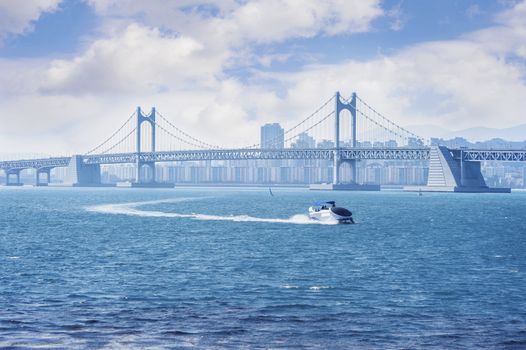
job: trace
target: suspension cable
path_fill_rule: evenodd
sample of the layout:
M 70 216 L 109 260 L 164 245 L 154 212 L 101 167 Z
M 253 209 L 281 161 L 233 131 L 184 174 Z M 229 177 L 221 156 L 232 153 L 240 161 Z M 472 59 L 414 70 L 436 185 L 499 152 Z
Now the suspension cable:
M 86 153 L 86 155 L 89 155 L 93 153 L 97 150 L 99 149 L 112 139 L 115 135 L 123 129 L 132 118 L 136 115 L 136 111 L 134 111 L 130 116 L 119 129 L 118 129 L 110 136 L 104 141 L 103 142 Z
M 222 148 L 220 147 L 215 145 L 209 144 L 194 137 L 185 132 L 173 124 L 166 118 L 160 113 L 156 111 L 156 115 L 157 113 L 161 118 L 164 121 L 180 133 L 185 136 L 189 138 L 193 141 L 203 145 L 204 146 L 217 149 Z M 161 128 L 162 128 L 159 124 L 155 123 Z M 195 147 L 195 144 L 191 144 L 194 145 Z
M 137 127 L 134 127 L 131 131 L 120 140 L 109 148 L 98 154 L 105 154 L 114 149 L 121 144 L 132 134 L 137 130 Z
M 163 131 L 174 138 L 184 143 L 189 145 L 194 146 L 201 149 L 205 149 L 206 148 L 202 145 L 196 144 L 188 141 L 174 134 L 165 128 L 160 125 L 156 123 L 154 124 L 157 126 Z
M 332 111 L 329 113 L 316 123 L 311 126 L 302 132 L 290 137 L 284 141 L 285 143 L 297 137 L 301 134 L 305 133 L 311 130 L 315 127 L 322 123 L 322 122 L 326 120 L 330 117 L 336 112 L 334 111 Z
M 355 97 L 368 108 L 381 118 L 390 124 L 397 128 L 422 141 L 425 139 L 421 137 L 402 127 L 396 124 L 386 117 L 377 111 L 366 102 L 358 96 Z
M 332 95 L 331 97 L 312 113 L 300 122 L 294 126 L 290 128 L 284 132 L 284 136 L 288 134 L 292 131 L 296 129 L 303 124 L 314 117 L 317 114 L 330 103 L 333 99 Z M 261 142 L 244 147 L 246 149 L 261 147 Z M 276 137 L 273 139 L 269 140 L 269 144 L 274 144 L 280 142 L 280 137 Z M 296 135 L 290 138 L 285 140 L 284 142 L 286 142 L 295 137 L 299 135 L 300 134 L 296 134 Z M 312 127 L 310 127 L 308 130 L 312 129 Z

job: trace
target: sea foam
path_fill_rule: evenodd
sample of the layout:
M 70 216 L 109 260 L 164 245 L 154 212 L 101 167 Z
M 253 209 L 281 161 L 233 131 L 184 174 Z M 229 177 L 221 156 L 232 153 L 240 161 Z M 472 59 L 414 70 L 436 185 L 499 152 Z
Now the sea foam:
M 144 210 L 140 209 L 141 206 L 155 204 L 180 202 L 192 200 L 191 198 L 179 198 L 175 199 L 151 201 L 105 204 L 86 207 L 85 209 L 90 212 L 119 215 L 124 215 L 146 217 L 188 218 L 196 220 L 211 221 L 251 222 L 273 223 L 292 224 L 321 224 L 328 225 L 337 224 L 337 222 L 323 222 L 310 220 L 307 215 L 297 214 L 285 219 L 279 218 L 263 218 L 246 215 L 216 215 L 200 213 L 183 214 L 174 212 L 168 212 L 153 210 Z

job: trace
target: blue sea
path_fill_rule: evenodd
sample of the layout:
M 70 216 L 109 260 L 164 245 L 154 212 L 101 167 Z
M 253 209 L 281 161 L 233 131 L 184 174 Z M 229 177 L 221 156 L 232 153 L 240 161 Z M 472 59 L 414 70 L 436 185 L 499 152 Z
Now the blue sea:
M 274 189 L 272 197 L 266 188 L 179 188 L 175 189 L 59 188 L 22 188 L 0 188 L 0 348 L 11 349 L 221 349 L 225 348 L 270 349 L 526 349 L 526 191 L 509 194 L 458 194 L 386 192 L 312 192 L 302 189 Z M 329 225 L 310 223 L 305 214 L 312 201 L 332 200 L 353 211 L 356 225 Z

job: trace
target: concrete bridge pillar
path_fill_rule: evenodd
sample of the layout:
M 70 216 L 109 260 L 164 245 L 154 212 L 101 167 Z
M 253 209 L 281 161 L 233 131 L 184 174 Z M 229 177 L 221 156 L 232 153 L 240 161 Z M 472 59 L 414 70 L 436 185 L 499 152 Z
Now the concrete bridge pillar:
M 40 169 L 36 169 L 36 179 L 35 186 L 46 186 L 49 184 L 50 180 L 50 174 L 51 168 L 38 168 Z M 42 182 L 41 175 L 44 174 L 46 175 L 46 182 Z
M 23 185 L 20 180 L 20 173 L 22 169 L 7 169 L 9 170 L 5 170 L 6 176 L 6 181 L 5 185 L 8 186 L 19 186 Z M 10 179 L 12 176 L 13 174 L 16 178 L 16 182 L 11 182 Z
M 446 147 L 442 146 L 435 146 L 430 148 L 429 170 L 428 181 L 425 191 L 458 192 L 509 192 L 511 189 L 497 189 L 488 187 L 481 172 L 481 165 L 479 161 L 464 161 L 463 150 L 450 150 Z
M 352 184 L 356 184 L 358 183 L 356 167 L 357 165 L 357 160 L 353 159 L 349 159 L 351 160 L 341 160 L 339 166 L 340 169 L 339 170 L 341 173 L 341 167 L 345 164 L 349 164 L 351 172 L 351 176 L 350 183 Z M 341 181 L 341 175 L 340 177 L 340 183 Z
M 340 183 L 340 175 L 339 177 L 340 167 L 341 163 L 339 150 L 334 150 L 333 153 L 333 177 L 332 182 L 333 184 L 337 184 Z
M 64 183 L 65 185 L 74 186 L 96 186 L 101 184 L 100 165 L 98 164 L 84 164 L 82 155 L 76 155 L 71 157 L 71 159 L 67 168 L 66 177 Z
M 156 174 L 155 171 L 155 162 L 140 162 L 137 166 L 136 182 L 139 184 L 150 183 L 154 183 Z M 148 169 L 149 175 L 148 177 L 144 176 L 143 171 L 145 168 Z

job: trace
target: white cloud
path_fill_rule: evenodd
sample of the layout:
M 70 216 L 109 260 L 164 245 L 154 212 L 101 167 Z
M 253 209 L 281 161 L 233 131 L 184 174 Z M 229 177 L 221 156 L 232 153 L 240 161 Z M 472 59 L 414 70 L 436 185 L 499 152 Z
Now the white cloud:
M 465 35 L 465 39 L 479 43 L 486 51 L 491 52 L 496 55 L 503 56 L 516 53 L 524 44 L 526 36 L 526 21 L 523 20 L 526 18 L 526 1 L 522 1 L 511 8 L 496 15 L 496 25 L 494 26 Z
M 23 34 L 32 29 L 32 23 L 37 20 L 45 12 L 51 12 L 56 11 L 61 0 L 2 0 L 0 3 L 0 42 L 9 35 Z
M 47 83 L 42 87 L 44 92 L 57 92 L 84 93 L 106 91 L 121 92 L 163 90 L 175 86 L 202 84 L 210 87 L 225 69 L 254 62 L 268 65 L 274 60 L 285 61 L 291 55 L 277 54 L 259 57 L 250 51 L 251 44 L 281 41 L 292 38 L 366 31 L 372 20 L 382 14 L 377 0 L 348 2 L 341 0 L 308 2 L 275 0 L 255 1 L 238 4 L 230 1 L 216 2 L 212 5 L 215 10 L 214 15 L 208 15 L 206 11 L 192 9 L 196 1 L 177 2 L 155 1 L 146 3 L 129 0 L 89 0 L 99 13 L 110 18 L 119 18 L 117 27 L 112 27 L 107 38 L 97 40 L 73 60 L 55 60 L 48 72 Z M 127 17 L 131 23 L 139 16 L 144 24 L 133 23 L 124 25 L 120 19 Z M 156 29 L 155 25 L 164 27 L 164 31 Z M 167 33 L 168 28 L 178 34 Z
M 465 128 L 475 126 L 510 126 L 525 122 L 523 112 L 526 108 L 526 86 L 524 82 L 524 71 L 487 52 L 477 44 L 464 41 L 447 41 L 422 44 L 409 48 L 389 57 L 382 57 L 364 62 L 350 61 L 336 65 L 323 65 L 307 67 L 303 72 L 298 73 L 273 75 L 275 79 L 288 82 L 288 90 L 308 101 L 318 99 L 336 89 L 341 89 L 347 96 L 354 89 L 360 96 L 396 122 L 403 125 L 418 124 L 432 124 L 446 126 L 452 129 Z
M 294 2 L 289 3 L 290 24 L 279 15 L 273 17 L 278 1 L 256 2 L 254 9 L 233 1 L 216 2 L 207 10 L 195 11 L 193 1 L 181 2 L 151 1 L 148 7 L 137 1 L 91 0 L 98 12 L 107 16 L 112 30 L 93 42 L 71 59 L 15 61 L 0 59 L 0 98 L 6 118 L 0 125 L 0 148 L 35 151 L 35 139 L 43 149 L 82 152 L 104 138 L 121 124 L 138 104 L 147 109 L 152 105 L 189 133 L 210 143 L 237 146 L 256 143 L 261 123 L 276 121 L 289 127 L 310 113 L 337 90 L 347 95 L 355 91 L 379 110 L 400 124 L 436 124 L 452 129 L 476 126 L 503 127 L 524 123 L 523 112 L 526 108 L 525 68 L 508 58 L 513 55 L 524 57 L 526 37 L 525 24 L 519 19 L 526 14 L 525 1 L 497 16 L 495 25 L 487 29 L 467 34 L 455 40 L 424 43 L 400 49 L 396 54 L 360 61 L 351 58 L 339 63 L 302 66 L 286 73 L 252 69 L 243 80 L 234 78 L 228 70 L 251 65 L 242 61 L 247 59 L 267 65 L 274 60 L 287 60 L 288 54 L 274 48 L 271 43 L 302 37 L 348 33 L 356 29 L 366 30 L 371 22 L 360 18 L 376 18 L 368 13 L 378 5 L 374 1 L 352 20 L 323 4 L 292 17 Z M 271 46 L 270 54 L 259 55 L 249 48 L 262 42 Z M 243 16 L 241 11 L 256 11 L 257 15 Z M 155 28 L 155 22 L 164 29 Z
M 98 13 L 105 16 L 137 18 L 151 26 L 160 26 L 172 29 L 182 33 L 196 35 L 203 40 L 206 35 L 216 39 L 221 35 L 222 41 L 232 44 L 250 42 L 272 42 L 299 37 L 311 37 L 318 34 L 332 35 L 336 34 L 361 32 L 369 30 L 372 21 L 383 15 L 379 0 L 316 0 L 307 2 L 298 0 L 209 1 L 204 3 L 208 5 L 209 11 L 203 10 L 203 1 L 171 1 L 153 0 L 146 3 L 132 0 L 88 0 Z M 199 7 L 200 11 L 195 10 Z
M 90 45 L 85 52 L 71 60 L 53 60 L 47 72 L 46 82 L 42 86 L 42 91 L 48 93 L 66 93 L 70 94 L 83 93 L 97 94 L 110 92 L 121 93 L 142 93 L 159 92 L 174 87 L 180 88 L 197 81 L 201 86 L 214 81 L 214 76 L 221 72 L 221 61 L 206 56 L 201 43 L 189 37 L 176 35 L 163 35 L 156 29 L 149 28 L 135 24 L 131 24 L 115 37 L 97 40 Z
M 379 0 L 316 0 L 308 2 L 297 0 L 210 1 L 205 2 L 192 0 L 182 1 L 174 1 L 154 0 L 146 2 L 139 2 L 132 0 L 89 0 L 96 11 L 105 18 L 107 31 L 113 33 L 120 30 L 131 22 L 136 21 L 148 27 L 157 27 L 195 40 L 202 44 L 208 58 L 222 61 L 222 67 L 238 69 L 242 66 L 249 66 L 262 61 L 254 52 L 259 44 L 269 45 L 297 38 L 311 38 L 315 36 L 329 36 L 339 34 L 350 34 L 369 30 L 373 21 L 384 15 Z
M 391 22 L 390 26 L 391 30 L 395 31 L 399 31 L 404 28 L 405 23 L 407 20 L 407 16 L 402 9 L 402 1 L 399 2 L 399 3 L 394 6 L 388 11 L 387 12 L 387 16 L 391 18 Z

